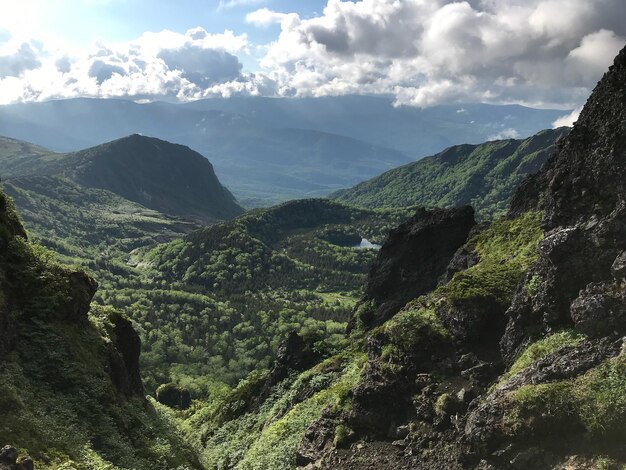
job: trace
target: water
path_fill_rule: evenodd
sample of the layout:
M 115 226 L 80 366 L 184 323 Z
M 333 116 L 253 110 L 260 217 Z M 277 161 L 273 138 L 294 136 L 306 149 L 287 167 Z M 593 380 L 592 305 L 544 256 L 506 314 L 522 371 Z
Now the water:
M 382 245 L 372 243 L 368 240 L 364 238 L 363 237 L 360 243 L 361 244 L 356 245 L 355 248 L 362 249 L 380 249 Z

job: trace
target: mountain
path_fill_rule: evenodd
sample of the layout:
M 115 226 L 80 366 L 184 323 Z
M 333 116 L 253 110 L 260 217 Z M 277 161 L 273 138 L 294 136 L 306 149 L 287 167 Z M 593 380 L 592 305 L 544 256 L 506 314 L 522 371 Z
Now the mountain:
M 138 367 L 140 340 L 127 317 L 108 307 L 89 307 L 98 283 L 83 271 L 58 263 L 52 253 L 29 241 L 10 200 L 0 192 L 0 366 L 3 372 L 0 400 L 3 406 L 3 418 L 0 427 L 0 442 L 13 444 L 18 447 L 22 456 L 16 465 L 18 449 L 10 445 L 2 448 L 0 462 L 2 468 L 19 469 L 38 468 L 152 468 L 156 466 L 198 468 L 199 464 L 191 448 L 180 439 L 153 401 L 145 398 Z
M 349 189 L 341 190 L 331 195 L 331 198 L 345 203 L 368 208 L 421 206 L 434 207 L 455 207 L 471 204 L 482 218 L 505 214 L 513 192 L 527 175 L 537 173 L 554 151 L 556 143 L 570 131 L 568 127 L 552 130 L 546 130 L 526 139 L 512 139 L 493 141 L 477 145 L 466 144 L 451 147 L 437 154 L 389 171 L 368 181 L 363 182 Z
M 0 140 L 0 172 L 4 179 L 29 176 L 54 176 L 68 179 L 86 188 L 105 190 L 154 210 L 172 215 L 210 222 L 215 220 L 231 218 L 243 212 L 230 192 L 221 185 L 207 159 L 187 147 L 135 134 L 112 142 L 76 152 L 63 154 L 48 152 L 38 147 L 8 139 Z
M 141 104 L 122 100 L 76 99 L 0 106 L 0 133 L 60 151 L 74 151 L 134 133 L 140 133 L 187 145 L 199 151 L 213 162 L 219 177 L 246 206 L 266 205 L 300 197 L 323 196 L 452 145 L 464 143 L 476 144 L 503 133 L 526 136 L 550 126 L 564 111 L 531 109 L 518 106 L 465 105 L 461 106 L 440 106 L 427 109 L 394 106 L 391 98 L 360 96 L 317 98 L 252 98 L 212 99 L 180 104 L 158 102 Z
M 203 449 L 201 456 L 209 468 L 282 469 L 304 468 L 347 469 L 395 469 L 622 468 L 626 463 L 623 440 L 626 435 L 626 356 L 624 350 L 626 327 L 626 47 L 592 93 L 576 124 L 539 172 L 526 178 L 515 192 L 507 216 L 490 223 L 476 224 L 472 207 L 421 210 L 389 234 L 370 270 L 363 295 L 353 310 L 348 342 L 340 352 L 317 355 L 311 339 L 291 334 L 282 342 L 271 370 L 255 372 L 230 392 L 201 406 L 182 425 Z

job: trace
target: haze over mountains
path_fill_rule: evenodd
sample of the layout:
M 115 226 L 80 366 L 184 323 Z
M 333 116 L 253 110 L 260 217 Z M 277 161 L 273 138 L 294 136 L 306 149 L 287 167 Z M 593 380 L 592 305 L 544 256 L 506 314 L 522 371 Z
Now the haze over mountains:
M 559 110 L 538 110 L 515 105 L 495 106 L 480 104 L 457 106 L 439 106 L 427 109 L 393 107 L 391 98 L 359 96 L 292 99 L 253 98 L 212 99 L 180 104 L 158 102 L 142 104 L 121 100 L 78 99 L 9 105 L 0 108 L 0 134 L 28 141 L 56 151 L 74 151 L 136 133 L 148 135 L 189 146 L 212 161 L 220 179 L 245 206 L 266 205 L 287 199 L 324 195 L 353 185 L 423 156 L 435 153 L 453 144 L 480 143 L 493 138 L 528 136 L 551 126 L 553 121 L 566 112 Z

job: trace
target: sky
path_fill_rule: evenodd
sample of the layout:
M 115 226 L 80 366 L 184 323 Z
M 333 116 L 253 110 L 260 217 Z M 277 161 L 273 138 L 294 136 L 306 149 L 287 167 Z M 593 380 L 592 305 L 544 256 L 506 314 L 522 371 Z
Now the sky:
M 353 94 L 379 94 L 393 96 L 396 105 L 426 107 L 442 104 L 479 102 L 494 103 L 516 103 L 534 107 L 572 109 L 580 107 L 626 41 L 626 9 L 622 0 L 365 0 L 357 1 L 323 0 L 0 0 L 0 104 L 84 96 L 141 100 L 187 101 L 209 97 L 253 96 L 319 96 Z

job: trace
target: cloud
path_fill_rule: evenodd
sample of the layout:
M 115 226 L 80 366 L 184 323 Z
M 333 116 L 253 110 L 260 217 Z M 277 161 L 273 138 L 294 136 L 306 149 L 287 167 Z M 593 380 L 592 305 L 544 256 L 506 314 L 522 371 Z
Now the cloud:
M 37 56 L 38 54 L 36 50 L 28 43 L 22 43 L 13 51 L 8 51 L 4 55 L 0 55 L 0 78 L 9 77 L 19 77 L 23 72 L 38 68 L 41 64 L 41 63 Z
M 126 97 L 136 99 L 166 99 L 186 101 L 211 96 L 222 96 L 276 94 L 275 83 L 265 75 L 244 73 L 238 54 L 248 54 L 248 41 L 246 35 L 237 35 L 230 31 L 219 34 L 211 34 L 201 28 L 194 28 L 183 34 L 167 31 L 155 33 L 146 33 L 134 41 L 121 44 L 96 44 L 90 52 L 69 56 L 62 50 L 43 50 L 35 43 L 11 44 L 0 47 L 0 103 L 32 101 L 81 96 L 104 97 Z
M 74 51 L 45 42 L 45 46 L 15 31 L 25 18 L 21 7 L 8 9 L 7 17 L 0 18 L 0 26 L 13 34 L 0 40 L 0 102 L 10 102 L 80 96 L 191 100 L 209 96 L 258 95 L 283 96 L 328 96 L 350 94 L 392 94 L 396 106 L 428 106 L 474 102 L 511 103 L 571 110 L 582 104 L 619 49 L 626 43 L 623 0 L 329 0 L 322 13 L 306 19 L 295 12 L 258 8 L 244 16 L 247 23 L 262 27 L 280 23 L 280 35 L 267 44 L 250 44 L 247 35 L 227 31 L 214 35 L 199 27 L 182 34 L 173 31 L 147 32 L 135 40 L 120 44 L 97 44 L 89 51 Z M 264 0 L 221 0 L 219 9 L 260 5 Z M 259 69 L 252 73 L 242 67 L 260 55 Z M 42 0 L 24 0 L 28 6 L 43 5 Z M 5 24 L 18 25 L 10 29 Z
M 258 26 L 262 27 L 266 27 L 272 24 L 281 23 L 285 18 L 289 16 L 288 14 L 273 11 L 267 8 L 262 8 L 249 13 L 245 17 L 245 22 Z
M 503 130 L 498 133 L 491 135 L 486 139 L 489 141 L 495 140 L 499 140 L 514 139 L 519 138 L 519 133 L 516 129 L 512 128 L 508 128 Z
M 114 75 L 112 74 L 124 75 L 126 74 L 126 70 L 120 66 L 104 62 L 105 61 L 97 60 L 93 62 L 89 68 L 88 72 L 88 76 L 95 78 L 98 85 L 100 85 L 107 80 L 108 80 Z
M 582 106 L 580 106 L 572 111 L 572 112 L 561 117 L 556 120 L 552 123 L 552 127 L 555 128 L 566 126 L 571 127 L 577 120 L 582 110 Z
M 237 57 L 225 51 L 217 49 L 207 49 L 193 45 L 186 45 L 188 46 L 172 49 L 164 49 L 157 56 L 160 60 L 161 58 L 170 70 L 181 70 L 181 76 L 190 82 L 204 88 L 217 83 L 221 83 L 237 79 L 240 76 L 242 65 Z
M 626 25 L 623 21 L 623 0 L 476 0 L 462 1 L 440 0 L 364 0 L 356 2 L 329 0 L 322 14 L 306 20 L 293 13 L 288 15 L 262 9 L 249 15 L 249 21 L 261 25 L 281 20 L 280 37 L 271 44 L 261 62 L 265 71 L 278 82 L 280 92 L 285 95 L 314 96 L 354 93 L 382 93 L 395 95 L 397 105 L 431 106 L 442 103 L 467 102 L 519 103 L 534 106 L 571 108 L 583 101 L 626 40 Z

